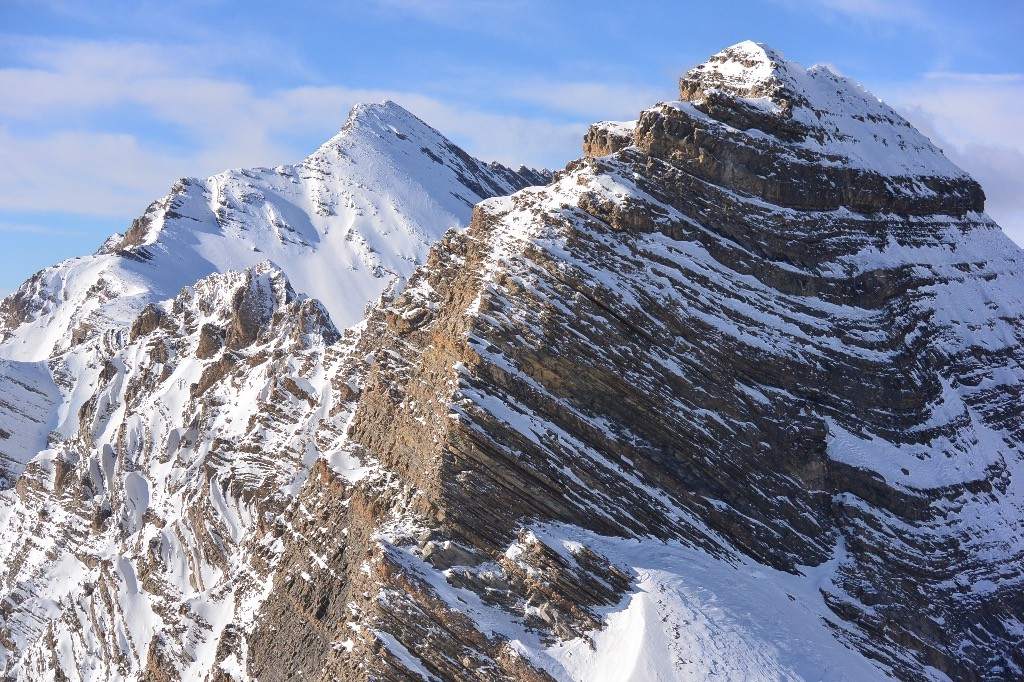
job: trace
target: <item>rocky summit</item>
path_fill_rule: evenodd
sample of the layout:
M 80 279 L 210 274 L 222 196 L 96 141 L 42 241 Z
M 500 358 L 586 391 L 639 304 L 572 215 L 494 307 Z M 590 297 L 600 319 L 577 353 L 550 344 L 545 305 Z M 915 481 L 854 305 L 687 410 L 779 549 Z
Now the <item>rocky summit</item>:
M 653 105 L 633 121 L 595 123 L 583 137 L 583 156 L 555 174 L 481 163 L 394 103 L 357 107 L 341 134 L 302 164 L 184 181 L 96 254 L 42 271 L 0 305 L 0 453 L 11 487 L 0 495 L 0 671 L 11 680 L 871 680 L 1014 680 L 1024 675 L 1024 254 L 984 212 L 983 189 L 899 115 L 854 82 L 823 67 L 804 68 L 764 45 L 745 41 L 711 57 L 679 79 L 679 100 Z

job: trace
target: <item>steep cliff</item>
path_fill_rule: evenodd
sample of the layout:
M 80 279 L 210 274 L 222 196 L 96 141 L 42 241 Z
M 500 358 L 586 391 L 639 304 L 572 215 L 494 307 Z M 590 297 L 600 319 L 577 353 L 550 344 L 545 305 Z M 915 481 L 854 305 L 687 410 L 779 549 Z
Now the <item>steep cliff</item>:
M 984 213 L 982 189 L 896 114 L 852 82 L 821 68 L 805 70 L 765 47 L 745 42 L 719 54 L 681 79 L 681 100 L 646 109 L 634 123 L 599 124 L 587 136 L 588 157 L 570 165 L 552 184 L 481 203 L 468 230 L 448 232 L 402 294 L 371 314 L 358 354 L 373 353 L 373 364 L 348 430 L 354 446 L 394 478 L 390 486 L 358 485 L 348 494 L 363 512 L 317 519 L 318 527 L 348 527 L 344 578 L 317 572 L 301 592 L 343 594 L 322 676 L 350 679 L 653 679 L 751 676 L 760 679 L 1012 679 L 1022 674 L 1021 320 L 1024 280 L 1019 251 Z M 320 481 L 298 498 L 311 511 L 325 488 Z M 369 515 L 378 531 L 368 542 L 360 529 Z M 280 578 L 273 591 L 288 594 L 297 581 Z

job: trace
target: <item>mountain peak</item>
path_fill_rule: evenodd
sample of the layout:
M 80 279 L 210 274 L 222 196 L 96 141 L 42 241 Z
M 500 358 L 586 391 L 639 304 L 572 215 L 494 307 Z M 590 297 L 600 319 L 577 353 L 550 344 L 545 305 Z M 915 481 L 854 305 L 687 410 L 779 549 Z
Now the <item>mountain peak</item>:
M 346 130 L 363 125 L 402 125 L 417 124 L 421 126 L 427 126 L 419 118 L 392 100 L 386 99 L 377 103 L 357 103 L 351 110 L 342 130 Z
M 376 103 L 358 103 L 352 107 L 344 124 L 339 132 L 319 148 L 310 158 L 314 159 L 340 147 L 346 147 L 354 143 L 364 146 L 368 143 L 374 147 L 380 147 L 379 142 L 384 141 L 392 143 L 414 138 L 444 139 L 440 133 L 413 114 L 392 100 L 384 100 Z
M 296 289 L 322 301 L 336 326 L 347 327 L 362 320 L 365 305 L 391 286 L 399 286 L 447 228 L 468 224 L 475 204 L 488 197 L 506 195 L 524 187 L 547 182 L 549 175 L 531 170 L 517 171 L 473 157 L 394 101 L 355 105 L 343 129 L 300 164 L 227 171 L 205 179 L 184 179 L 174 184 L 169 195 L 155 202 L 123 234 L 110 238 L 94 257 L 67 261 L 38 273 L 0 306 L 0 357 L 40 361 L 112 326 L 127 324 L 147 304 L 172 297 L 184 287 L 214 272 L 239 271 L 268 259 L 280 266 Z M 335 275 L 346 271 L 346 287 L 337 287 Z
M 794 64 L 785 60 L 782 53 L 762 43 L 747 40 L 731 46 L 713 55 L 704 63 L 690 70 L 681 80 L 681 89 L 688 87 L 694 90 L 683 90 L 682 99 L 690 99 L 696 94 L 712 89 L 722 90 L 739 97 L 771 97 L 786 79 L 786 73 Z
M 892 177 L 934 177 L 968 179 L 967 175 L 953 164 L 922 134 L 890 107 L 853 80 L 836 74 L 824 66 L 805 67 L 794 61 L 785 60 L 782 53 L 764 44 L 747 40 L 733 45 L 713 55 L 704 63 L 689 70 L 679 81 L 681 103 L 718 122 L 741 131 L 757 131 L 789 146 L 814 154 L 814 163 L 841 164 Z
M 816 108 L 829 106 L 818 90 L 842 90 L 855 99 L 864 100 L 876 108 L 880 101 L 855 82 L 837 75 L 825 67 L 817 66 L 806 68 L 794 61 L 786 60 L 782 52 L 762 43 L 746 40 L 731 46 L 713 55 L 705 62 L 688 71 L 680 80 L 681 99 L 696 102 L 704 100 L 717 94 L 750 100 L 761 100 L 761 106 L 773 104 L 783 113 L 788 113 L 793 107 Z

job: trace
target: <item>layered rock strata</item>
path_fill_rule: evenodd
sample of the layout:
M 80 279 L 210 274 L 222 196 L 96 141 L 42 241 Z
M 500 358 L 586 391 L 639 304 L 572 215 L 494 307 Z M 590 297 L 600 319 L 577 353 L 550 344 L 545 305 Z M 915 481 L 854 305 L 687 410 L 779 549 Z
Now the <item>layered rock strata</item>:
M 555 678 L 576 674 L 548 643 L 588 636 L 607 609 L 621 606 L 645 560 L 642 550 L 610 559 L 579 538 L 653 538 L 712 555 L 724 565 L 749 562 L 815 582 L 821 609 L 809 617 L 883 675 L 905 678 L 1010 679 L 1020 673 L 1021 558 L 1024 547 L 1021 519 L 1021 253 L 981 211 L 982 189 L 890 109 L 851 82 L 820 68 L 805 71 L 761 46 L 741 43 L 681 79 L 681 100 L 648 109 L 635 124 L 598 125 L 586 138 L 592 155 L 571 165 L 549 186 L 482 203 L 468 231 L 448 233 L 402 295 L 373 314 L 362 342 L 375 359 L 350 427 L 350 438 L 401 483 L 358 584 L 361 633 L 328 657 L 324 675 L 392 679 L 420 675 L 460 679 L 505 679 L 527 675 L 502 663 L 534 631 L 541 641 L 526 659 Z M 501 628 L 476 600 L 510 616 L 517 625 Z M 377 666 L 369 652 L 380 646 L 399 660 Z M 466 613 L 475 627 L 448 622 Z M 842 101 L 838 115 L 820 108 Z

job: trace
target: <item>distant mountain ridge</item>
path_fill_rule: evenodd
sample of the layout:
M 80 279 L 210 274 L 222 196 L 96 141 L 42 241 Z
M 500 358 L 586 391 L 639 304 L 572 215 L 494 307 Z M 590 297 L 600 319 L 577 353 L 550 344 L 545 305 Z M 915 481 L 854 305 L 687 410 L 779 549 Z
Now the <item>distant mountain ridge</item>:
M 39 360 L 66 349 L 98 330 L 130 321 L 147 303 L 172 297 L 182 288 L 212 273 L 244 269 L 268 259 L 281 266 L 300 289 L 324 302 L 338 326 L 347 327 L 362 319 L 364 304 L 409 275 L 446 228 L 467 224 L 472 206 L 484 198 L 512 192 L 527 185 L 546 182 L 545 173 L 523 168 L 517 172 L 495 163 L 481 163 L 394 102 L 361 105 L 355 106 L 341 132 L 298 165 L 228 171 L 205 179 L 185 178 L 177 182 L 168 196 L 151 204 L 124 235 L 113 235 L 95 255 L 70 260 L 39 272 L 0 304 L 0 331 L 4 333 L 0 356 L 15 360 Z M 346 272 L 342 287 L 333 286 L 338 274 Z
M 473 205 L 483 199 L 547 180 L 546 172 L 522 168 L 515 172 L 499 164 L 478 161 L 395 102 L 356 105 L 340 133 L 298 165 L 228 171 L 205 179 L 179 179 L 168 196 L 152 203 L 124 234 L 112 235 L 96 254 L 72 259 L 40 271 L 0 303 L 0 360 L 10 381 L 0 381 L 0 396 L 30 385 L 33 398 L 23 410 L 19 400 L 0 401 L 0 428 L 25 433 L 25 424 L 35 425 L 19 438 L 0 440 L 0 478 L 13 480 L 30 457 L 46 446 L 46 434 L 54 425 L 60 398 L 42 363 L 110 330 L 127 327 L 147 305 L 174 297 L 184 287 L 217 272 L 240 271 L 270 260 L 302 291 L 321 300 L 340 329 L 360 322 L 366 306 L 390 287 L 399 287 L 445 230 L 468 223 Z

